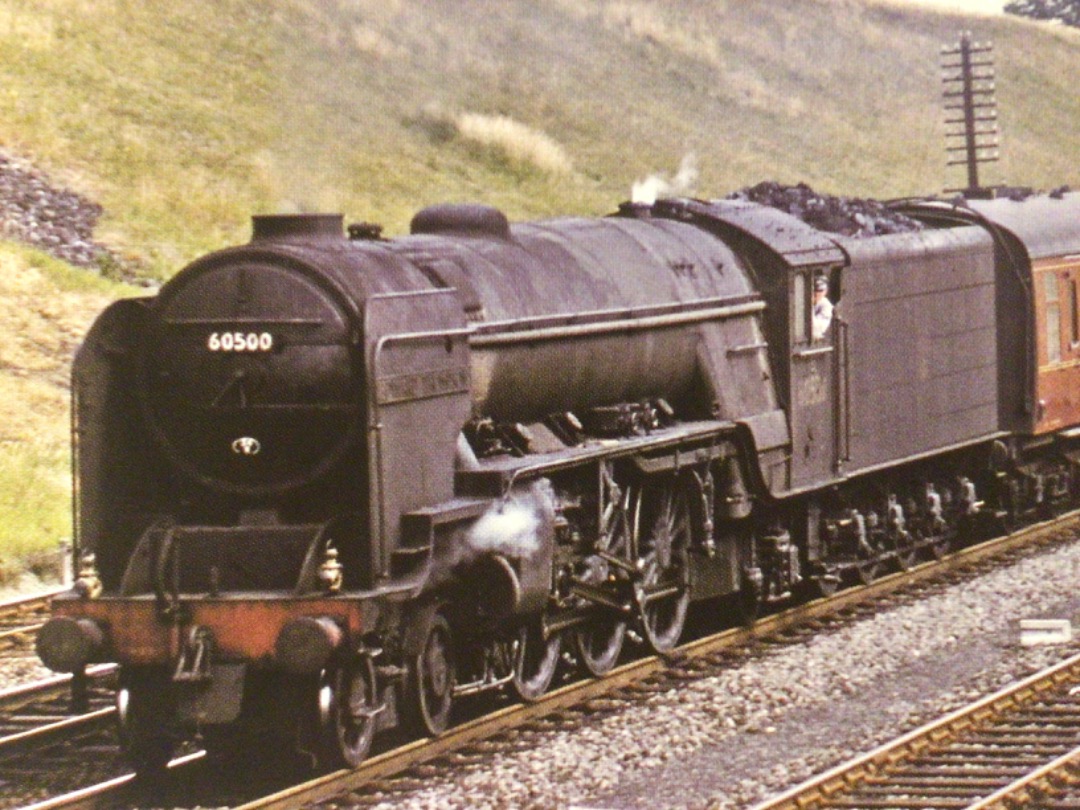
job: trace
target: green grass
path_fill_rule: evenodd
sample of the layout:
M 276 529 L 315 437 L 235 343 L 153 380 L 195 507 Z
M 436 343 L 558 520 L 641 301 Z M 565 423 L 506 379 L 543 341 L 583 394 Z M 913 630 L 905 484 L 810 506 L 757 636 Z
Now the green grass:
M 95 312 L 117 297 L 138 294 L 136 289 L 112 282 L 26 247 L 0 241 L 0 379 L 0 587 L 6 584 L 28 566 L 40 568 L 60 541 L 71 536 L 69 395 L 67 381 L 70 358 Z
M 102 233 L 163 279 L 200 252 L 246 238 L 250 212 L 339 209 L 354 219 L 380 220 L 399 234 L 420 205 L 451 198 L 501 204 L 512 218 L 609 211 L 647 173 L 673 172 L 686 152 L 698 155 L 701 193 L 717 195 L 764 179 L 805 180 L 835 192 L 888 196 L 931 192 L 953 181 L 944 172 L 937 50 L 972 22 L 932 13 L 813 0 L 800 3 L 631 0 L 508 0 L 500 4 L 357 0 L 245 2 L 97 0 L 1 0 L 0 16 L 0 142 L 45 163 L 107 206 Z M 979 20 L 976 35 L 996 41 L 1004 155 L 999 179 L 1038 186 L 1078 183 L 1078 98 L 1066 84 L 1080 64 L 1080 37 L 1017 20 Z M 575 171 L 562 177 L 506 159 L 506 148 L 464 137 L 452 123 L 468 113 L 509 118 L 563 150 Z
M 688 153 L 697 156 L 699 196 L 716 196 L 767 179 L 808 183 L 826 192 L 884 197 L 931 193 L 964 180 L 945 171 L 938 49 L 966 29 L 995 42 L 1003 158 L 987 179 L 1046 188 L 1080 184 L 1080 97 L 1070 83 L 1080 72 L 1080 33 L 1008 18 L 968 20 L 870 2 L 736 0 L 520 0 L 429 3 L 418 0 L 187 0 L 0 0 L 0 146 L 25 156 L 106 207 L 97 237 L 139 261 L 148 276 L 163 280 L 202 252 L 247 239 L 251 213 L 324 210 L 385 224 L 388 235 L 401 234 L 418 208 L 436 202 L 473 200 L 501 207 L 511 219 L 611 212 L 636 182 L 653 173 L 673 174 Z M 33 342 L 12 337 L 0 347 L 0 392 L 8 402 L 0 463 L 0 559 L 69 535 L 64 374 L 77 336 L 108 298 L 134 293 L 27 251 L 0 247 L 0 262 L 37 280 L 33 290 L 0 291 L 13 308 L 0 331 L 24 320 L 44 331 Z M 514 122 L 498 132 L 463 128 L 462 122 Z M 69 315 L 82 299 L 85 318 Z M 61 318 L 47 304 L 64 301 Z
M 44 560 L 46 552 L 55 549 L 58 543 L 71 538 L 71 519 L 69 467 L 67 449 L 38 444 L 17 444 L 0 447 L 0 514 L 4 515 L 0 523 L 0 584 L 7 583 L 27 568 L 27 561 Z

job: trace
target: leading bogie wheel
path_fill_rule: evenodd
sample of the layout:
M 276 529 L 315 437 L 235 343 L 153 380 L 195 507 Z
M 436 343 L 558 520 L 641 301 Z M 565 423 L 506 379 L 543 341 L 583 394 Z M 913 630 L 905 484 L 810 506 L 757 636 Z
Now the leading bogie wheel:
M 545 638 L 542 621 L 536 621 L 521 627 L 516 643 L 514 662 L 513 688 L 517 695 L 526 702 L 533 702 L 539 699 L 549 688 L 557 669 L 562 649 L 562 641 L 561 634 L 555 633 Z
M 440 735 L 449 727 L 456 673 L 453 649 L 453 639 L 449 623 L 441 613 L 434 613 L 428 622 L 419 651 L 409 662 L 408 673 L 408 685 L 405 707 L 409 722 L 418 733 L 434 736 Z
M 370 749 L 377 723 L 378 701 L 374 669 L 370 658 L 363 657 L 345 666 L 326 671 L 321 674 L 317 695 L 319 726 L 319 765 L 327 769 L 355 768 L 365 759 Z
M 177 735 L 174 728 L 174 700 L 168 672 L 148 669 L 122 672 L 116 698 L 117 718 L 121 749 L 125 757 L 141 779 L 158 779 L 163 775 L 177 744 Z

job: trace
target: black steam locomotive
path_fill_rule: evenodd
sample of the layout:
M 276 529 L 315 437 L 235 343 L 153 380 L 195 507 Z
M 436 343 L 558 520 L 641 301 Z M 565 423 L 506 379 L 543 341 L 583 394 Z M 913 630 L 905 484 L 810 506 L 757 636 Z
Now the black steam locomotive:
M 905 233 L 855 238 L 828 233 L 774 208 L 746 202 L 679 199 L 624 205 L 616 216 L 510 225 L 502 212 L 479 205 L 440 205 L 417 213 L 409 237 L 385 241 L 371 225 L 349 227 L 333 215 L 255 217 L 251 243 L 201 257 L 149 298 L 118 301 L 99 317 L 75 361 L 74 384 L 78 577 L 39 636 L 39 655 L 54 670 L 76 672 L 97 660 L 120 663 L 119 714 L 125 746 L 141 772 L 161 768 L 181 734 L 197 728 L 210 748 L 244 730 L 282 734 L 326 767 L 358 764 L 378 731 L 401 726 L 429 735 L 444 731 L 459 696 L 505 687 L 529 701 L 543 694 L 564 657 L 599 677 L 616 665 L 628 635 L 660 653 L 677 645 L 692 601 L 723 597 L 749 617 L 767 604 L 946 552 L 987 520 L 1010 521 L 1063 508 L 1076 494 L 1080 456 L 1080 193 L 1011 199 L 906 202 L 901 208 L 919 226 Z

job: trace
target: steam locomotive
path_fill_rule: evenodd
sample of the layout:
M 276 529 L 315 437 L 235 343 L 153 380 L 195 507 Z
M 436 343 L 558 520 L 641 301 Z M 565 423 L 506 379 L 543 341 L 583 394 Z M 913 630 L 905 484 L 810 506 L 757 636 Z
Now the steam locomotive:
M 750 618 L 764 606 L 946 552 L 991 524 L 1054 512 L 1076 496 L 1080 452 L 1080 193 L 1059 192 L 1020 199 L 914 200 L 895 205 L 919 226 L 905 233 L 846 238 L 774 208 L 741 201 L 678 199 L 623 205 L 616 215 L 511 225 L 499 210 L 479 205 L 439 205 L 417 213 L 407 236 L 387 241 L 373 225 L 344 226 L 338 215 L 256 216 L 251 243 L 200 257 L 150 297 L 117 301 L 95 321 L 72 370 L 78 577 L 37 639 L 40 657 L 53 670 L 80 673 L 90 662 L 119 662 L 118 707 L 123 744 L 140 773 L 162 769 L 182 735 L 197 730 L 211 749 L 243 733 L 276 734 L 326 767 L 355 766 L 384 729 L 439 735 L 461 696 L 504 688 L 536 701 L 566 659 L 596 677 L 614 668 L 628 640 L 663 654 L 678 644 L 691 602 L 722 599 Z

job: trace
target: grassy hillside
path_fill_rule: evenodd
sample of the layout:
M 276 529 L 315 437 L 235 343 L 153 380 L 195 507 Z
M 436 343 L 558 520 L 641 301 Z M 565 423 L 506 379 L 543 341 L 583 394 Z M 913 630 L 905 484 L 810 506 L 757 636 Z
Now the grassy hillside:
M 417 208 L 436 201 L 473 200 L 501 206 L 512 219 L 567 213 L 604 214 L 629 195 L 632 183 L 654 172 L 673 173 L 687 154 L 696 158 L 698 194 L 714 196 L 765 179 L 808 182 L 826 192 L 881 196 L 927 193 L 964 180 L 945 174 L 938 51 L 966 28 L 995 43 L 1003 159 L 989 179 L 1047 187 L 1080 183 L 1080 98 L 1070 83 L 1080 72 L 1080 33 L 1010 18 L 969 20 L 867 0 L 685 0 L 520 0 L 426 3 L 419 0 L 188 0 L 0 0 L 0 146 L 33 161 L 106 208 L 98 238 L 141 261 L 149 277 L 165 278 L 198 253 L 248 237 L 250 213 L 332 209 L 403 233 Z M 0 257 L 0 275 L 37 285 L 30 295 L 0 287 L 7 340 L 0 339 L 0 384 L 7 420 L 2 442 L 15 472 L 0 474 L 0 558 L 10 538 L 53 538 L 66 531 L 66 393 L 62 384 L 71 349 L 94 309 L 119 289 L 66 289 L 38 255 L 9 250 Z M 62 305 L 63 318 L 38 313 L 49 339 L 31 340 L 23 354 L 11 351 L 28 300 L 39 306 Z M 37 507 L 19 486 L 42 495 Z
M 733 0 L 521 0 L 427 3 L 416 0 L 268 1 L 1 0 L 0 22 L 0 143 L 62 172 L 109 211 L 103 236 L 148 260 L 155 275 L 165 276 L 197 252 L 246 236 L 249 213 L 332 208 L 403 231 L 416 207 L 437 200 L 473 198 L 505 207 L 512 217 L 607 211 L 646 173 L 675 170 L 685 153 L 697 155 L 701 192 L 716 194 L 767 178 L 803 180 L 835 192 L 893 195 L 930 192 L 958 179 L 944 177 L 938 51 L 972 21 L 854 0 L 805 0 L 797 3 Z M 1078 184 L 1080 98 L 1069 84 L 1080 63 L 1080 35 L 1010 18 L 978 19 L 976 35 L 995 41 L 1003 135 L 1002 179 L 1036 185 Z M 499 135 L 476 130 L 498 128 L 500 115 L 522 126 Z M 553 145 L 565 159 L 554 164 L 532 156 Z M 469 113 L 478 115 L 471 136 L 462 124 Z
M 67 388 L 70 360 L 95 311 L 129 291 L 120 285 L 105 281 L 32 250 L 8 245 L 0 246 L 0 487 L 0 586 L 11 584 L 28 568 L 45 572 L 52 560 L 43 554 L 71 535 L 69 458 L 70 424 Z

